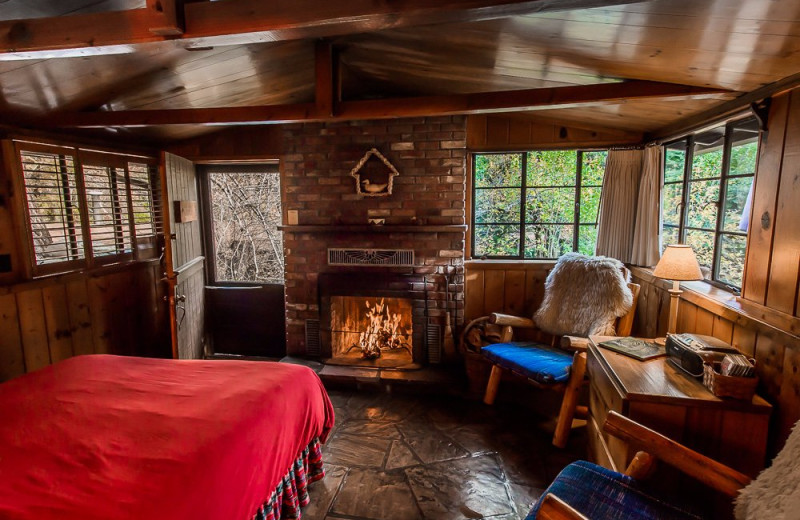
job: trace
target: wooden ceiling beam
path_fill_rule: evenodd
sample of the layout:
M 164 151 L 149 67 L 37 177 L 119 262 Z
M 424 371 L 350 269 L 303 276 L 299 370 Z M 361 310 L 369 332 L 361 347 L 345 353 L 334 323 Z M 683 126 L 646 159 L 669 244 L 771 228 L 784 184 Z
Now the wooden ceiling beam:
M 178 0 L 146 0 L 146 8 L 149 12 L 151 21 L 148 30 L 153 34 L 161 36 L 174 36 L 184 34 L 183 19 L 183 11 L 179 9 Z
M 696 98 L 717 97 L 721 94 L 731 94 L 728 90 L 655 82 L 632 80 L 626 82 L 497 92 L 374 100 L 346 101 L 337 104 L 335 113 L 322 111 L 318 103 L 264 106 L 192 109 L 116 111 L 60 113 L 51 114 L 37 124 L 53 127 L 127 127 L 180 124 L 214 125 L 233 124 L 270 124 L 275 123 L 381 119 L 409 117 L 487 113 L 514 110 L 532 110 L 616 103 L 631 99 L 656 98 Z M 327 85 L 317 91 L 325 90 L 324 97 L 328 94 Z
M 327 41 L 318 41 L 315 47 L 315 101 L 317 113 L 327 116 L 333 116 L 335 103 L 339 101 L 336 97 L 336 85 L 338 82 L 336 75 L 338 70 L 334 62 L 336 57 L 334 54 L 333 46 Z
M 34 59 L 53 56 L 53 51 L 93 49 L 93 53 L 103 53 L 102 48 L 178 39 L 190 47 L 199 47 L 327 37 L 428 24 L 476 21 L 536 12 L 597 7 L 630 3 L 637 0 L 405 0 L 401 2 L 389 0 L 350 0 L 338 2 L 327 0 L 295 0 L 291 2 L 269 2 L 262 0 L 222 0 L 214 2 L 185 3 L 174 0 L 147 0 L 147 8 L 34 19 L 0 21 L 0 53 L 17 53 L 17 59 Z M 67 55 L 82 55 L 77 52 Z

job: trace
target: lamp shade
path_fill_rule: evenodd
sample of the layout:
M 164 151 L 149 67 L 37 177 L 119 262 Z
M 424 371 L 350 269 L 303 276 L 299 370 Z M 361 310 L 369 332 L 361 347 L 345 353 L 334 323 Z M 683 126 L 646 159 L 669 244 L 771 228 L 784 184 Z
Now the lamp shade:
M 702 280 L 703 276 L 695 254 L 690 245 L 676 244 L 678 245 L 668 245 L 661 258 L 654 270 L 653 275 L 660 278 L 678 281 Z

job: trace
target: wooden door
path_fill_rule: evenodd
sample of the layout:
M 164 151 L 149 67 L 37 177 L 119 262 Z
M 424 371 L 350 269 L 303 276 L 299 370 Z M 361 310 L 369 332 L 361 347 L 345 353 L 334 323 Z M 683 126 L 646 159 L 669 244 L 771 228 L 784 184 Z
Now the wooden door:
M 161 171 L 164 201 L 165 229 L 165 275 L 169 307 L 173 358 L 179 359 L 200 359 L 205 355 L 204 326 L 205 304 L 204 296 L 205 274 L 201 230 L 198 208 L 198 196 L 196 172 L 193 162 L 163 151 L 161 158 Z

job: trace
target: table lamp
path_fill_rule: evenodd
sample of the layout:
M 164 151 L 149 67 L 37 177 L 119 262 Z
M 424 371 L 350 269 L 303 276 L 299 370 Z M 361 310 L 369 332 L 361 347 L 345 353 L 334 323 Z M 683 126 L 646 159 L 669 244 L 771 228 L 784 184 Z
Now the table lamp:
M 660 260 L 654 269 L 653 276 L 673 281 L 673 287 L 669 291 L 671 297 L 670 302 L 668 333 L 674 334 L 676 330 L 679 297 L 682 292 L 680 288 L 680 281 L 687 281 L 702 280 L 703 276 L 695 254 L 690 245 L 676 244 L 667 246 Z

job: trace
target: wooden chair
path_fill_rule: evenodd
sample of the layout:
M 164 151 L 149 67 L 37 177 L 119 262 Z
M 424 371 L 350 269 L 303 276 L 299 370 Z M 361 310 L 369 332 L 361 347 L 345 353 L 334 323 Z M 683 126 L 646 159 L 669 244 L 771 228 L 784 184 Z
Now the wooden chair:
M 528 358 L 526 363 L 503 363 L 504 359 L 510 357 L 504 353 L 514 351 L 514 356 L 520 351 L 519 346 L 512 343 L 514 328 L 538 329 L 532 319 L 497 313 L 492 313 L 489 318 L 490 323 L 502 326 L 500 343 L 487 350 L 485 355 L 493 364 L 483 401 L 490 406 L 494 403 L 502 376 L 509 371 L 526 378 L 537 387 L 564 392 L 553 438 L 553 444 L 561 449 L 566 446 L 575 414 L 586 418 L 587 412 L 586 406 L 578 407 L 577 402 L 579 389 L 584 382 L 586 367 L 588 339 L 571 336 L 551 337 L 550 345 L 535 343 L 527 344 L 525 354 Z M 633 295 L 633 304 L 626 314 L 616 320 L 615 329 L 619 336 L 630 336 L 640 288 L 639 284 L 627 283 Z M 495 346 L 500 348 L 499 356 L 495 355 Z M 528 369 L 532 364 L 537 367 L 535 371 Z
M 698 518 L 689 512 L 691 508 L 653 496 L 652 490 L 643 491 L 640 485 L 651 473 L 657 459 L 681 471 L 733 499 L 751 481 L 750 477 L 719 463 L 680 444 L 611 410 L 604 425 L 606 432 L 634 445 L 645 446 L 647 451 L 638 452 L 623 475 L 584 461 L 580 461 L 567 466 L 548 488 L 528 515 L 527 520 L 585 520 L 603 518 L 625 518 L 631 520 L 651 520 Z

